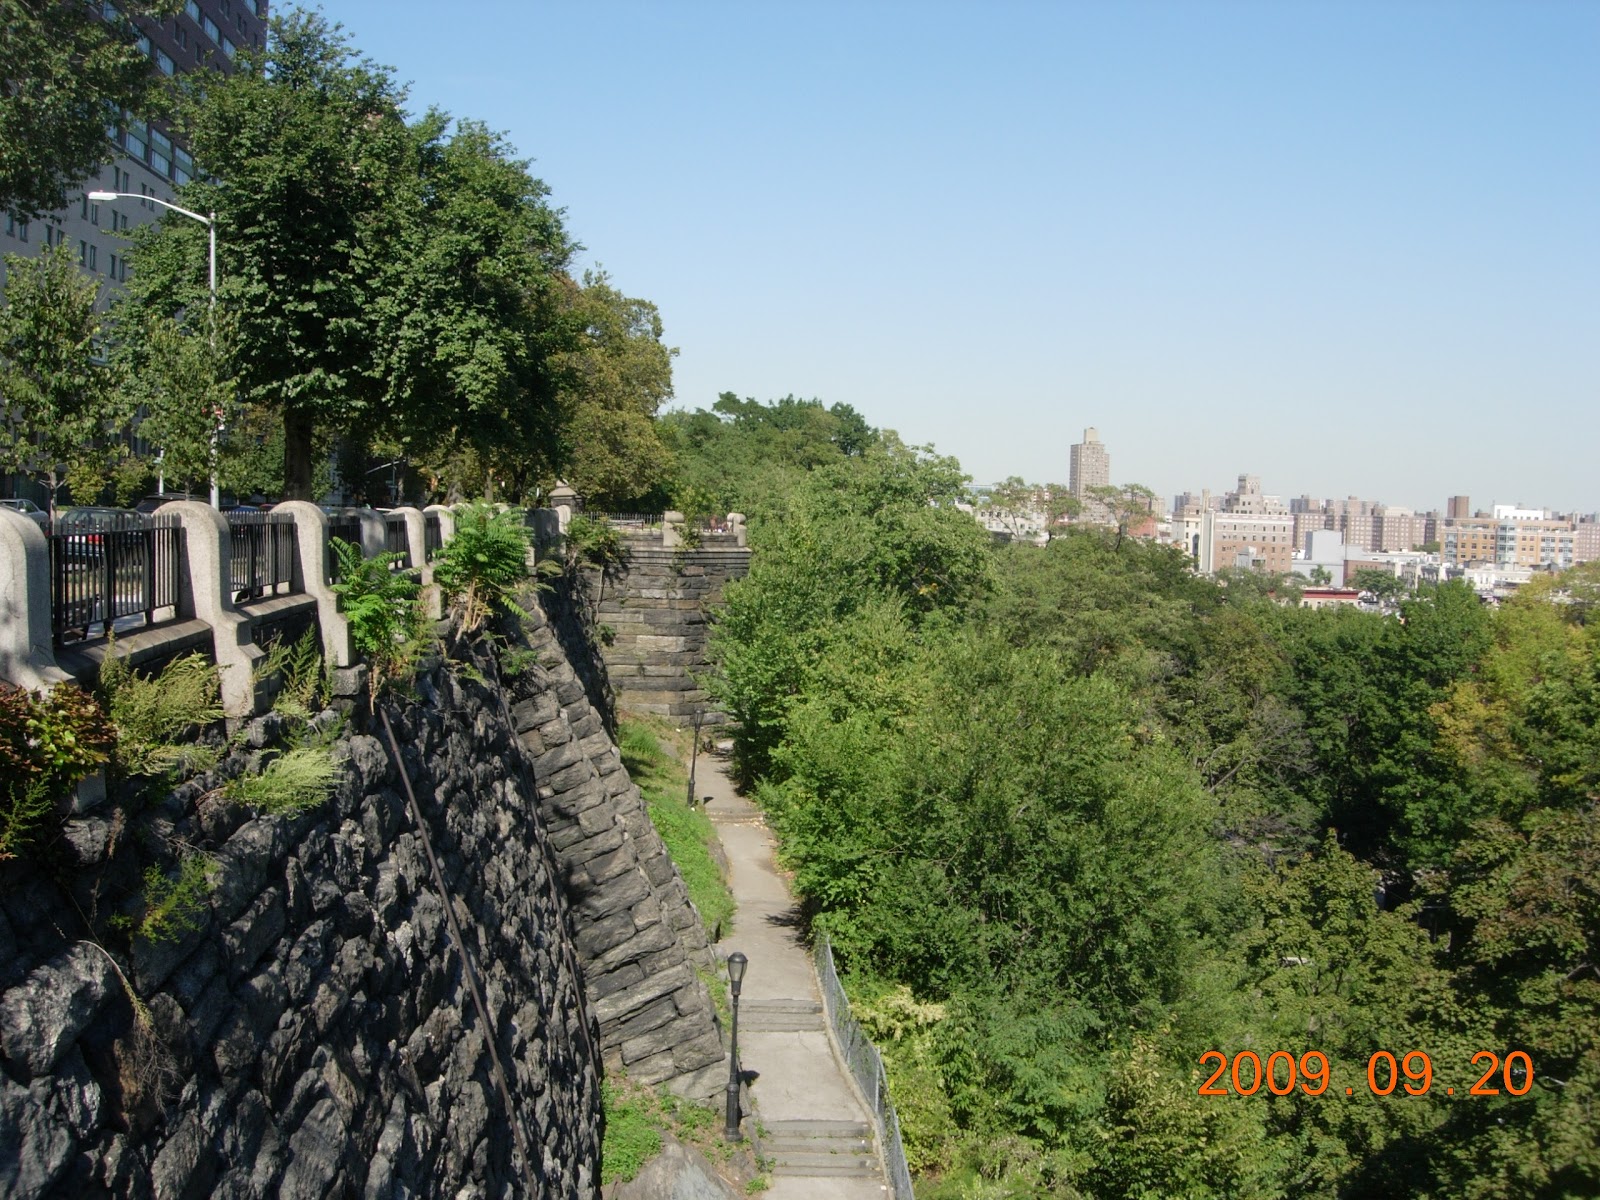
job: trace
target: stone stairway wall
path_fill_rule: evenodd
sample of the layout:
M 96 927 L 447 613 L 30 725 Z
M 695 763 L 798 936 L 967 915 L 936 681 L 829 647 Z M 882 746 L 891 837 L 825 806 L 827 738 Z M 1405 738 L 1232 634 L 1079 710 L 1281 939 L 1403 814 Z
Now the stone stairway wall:
M 607 571 L 603 581 L 596 571 L 587 572 L 585 583 L 599 623 L 610 628 L 612 639 L 602 650 L 607 672 L 619 706 L 642 712 L 689 719 L 709 701 L 695 676 L 706 669 L 706 620 L 728 582 L 748 574 L 751 550 L 731 545 L 689 549 L 663 549 L 658 539 L 628 538 L 625 562 Z M 712 711 L 706 717 L 714 723 L 724 718 Z

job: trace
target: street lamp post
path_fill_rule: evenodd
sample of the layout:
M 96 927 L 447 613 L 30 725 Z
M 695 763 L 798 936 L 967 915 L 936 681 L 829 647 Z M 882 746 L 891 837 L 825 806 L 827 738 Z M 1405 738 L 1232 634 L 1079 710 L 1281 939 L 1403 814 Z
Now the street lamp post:
M 740 1072 L 737 1037 L 739 1000 L 742 980 L 748 961 L 745 955 L 736 951 L 728 956 L 727 967 L 731 990 L 732 1014 L 730 1046 L 730 1070 L 726 1098 L 725 1138 L 730 1141 L 740 1141 Z
M 151 195 L 104 191 L 92 191 L 87 194 L 89 200 L 98 202 L 124 198 L 148 201 L 198 221 L 207 226 L 209 243 L 209 303 L 213 314 L 212 347 L 215 352 L 214 312 L 217 298 L 217 246 L 215 213 L 204 215 Z M 213 508 L 220 508 L 220 498 L 216 467 L 216 455 L 221 429 L 222 415 L 218 412 L 211 436 L 210 475 L 210 501 Z

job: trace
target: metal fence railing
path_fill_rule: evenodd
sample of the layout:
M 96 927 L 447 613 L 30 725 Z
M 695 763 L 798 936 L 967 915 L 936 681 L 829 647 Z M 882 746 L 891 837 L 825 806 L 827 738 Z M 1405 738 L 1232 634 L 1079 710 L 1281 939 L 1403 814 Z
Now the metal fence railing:
M 116 527 L 66 522 L 48 538 L 51 570 L 51 620 L 53 641 L 57 646 L 72 637 L 87 638 L 97 626 L 99 635 L 110 633 L 120 619 L 138 616 L 147 624 L 153 623 L 159 610 L 177 608 L 184 557 L 184 531 L 173 517 L 115 523 Z
M 424 551 L 426 561 L 431 562 L 442 547 L 443 541 L 441 522 L 437 513 L 426 513 L 424 519 Z
M 298 563 L 299 548 L 296 527 L 292 518 L 266 513 L 229 513 L 227 517 L 231 545 L 229 567 L 230 588 L 236 601 L 255 599 L 285 591 L 291 586 Z
M 893 1200 L 914 1200 L 913 1192 L 896 1113 L 890 1097 L 881 1055 L 853 1016 L 848 999 L 836 973 L 828 936 L 819 934 L 814 951 L 816 970 L 821 986 L 826 1015 L 851 1074 L 871 1108 Z
M 357 516 L 347 513 L 335 513 L 329 515 L 325 570 L 327 579 L 330 584 L 339 580 L 338 558 L 332 544 L 336 540 L 345 542 L 359 548 L 363 546 L 360 520 Z
M 594 520 L 603 521 L 617 528 L 627 530 L 639 530 L 657 528 L 662 524 L 663 514 L 609 513 L 594 511 L 584 511 L 581 515 Z
M 412 566 L 408 530 L 404 517 L 390 514 L 385 516 L 385 549 L 388 554 L 400 556 L 391 560 L 391 570 L 407 570 Z

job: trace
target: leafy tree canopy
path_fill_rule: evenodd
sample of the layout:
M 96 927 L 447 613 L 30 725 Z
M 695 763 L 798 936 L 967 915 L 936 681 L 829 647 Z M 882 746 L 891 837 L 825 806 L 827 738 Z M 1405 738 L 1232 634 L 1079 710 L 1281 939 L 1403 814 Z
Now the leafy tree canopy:
M 103 18 L 101 6 L 55 0 L 0 0 L 0 130 L 0 208 L 28 220 L 66 206 L 68 192 L 114 157 L 114 149 L 106 134 L 107 127 L 120 123 L 124 109 L 144 119 L 157 114 L 164 96 L 163 81 L 146 53 L 139 49 L 133 17 L 168 15 L 182 7 L 171 0 L 123 0 Z

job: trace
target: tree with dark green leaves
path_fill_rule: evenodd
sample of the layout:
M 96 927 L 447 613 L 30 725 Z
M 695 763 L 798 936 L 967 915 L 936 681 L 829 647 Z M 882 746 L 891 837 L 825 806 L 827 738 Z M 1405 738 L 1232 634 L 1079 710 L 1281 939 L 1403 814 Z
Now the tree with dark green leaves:
M 7 256 L 8 287 L 0 307 L 0 395 L 6 399 L 0 419 L 0 469 L 36 476 L 49 488 L 52 507 L 70 469 L 76 478 L 100 481 L 123 451 L 118 437 L 130 413 L 119 388 L 119 371 L 104 360 L 100 344 L 102 326 L 96 308 L 97 284 L 81 272 L 66 247 L 58 247 L 35 258 Z
M 286 495 L 310 499 L 314 449 L 320 432 L 372 420 L 390 395 L 377 333 L 384 266 L 401 241 L 400 201 L 416 178 L 416 143 L 400 108 L 404 94 L 384 69 L 356 56 L 347 38 L 320 15 L 295 12 L 274 19 L 264 51 L 242 48 L 234 74 L 194 73 L 184 76 L 176 127 L 212 178 L 189 184 L 179 194 L 185 207 L 216 214 L 222 303 L 234 314 L 237 332 L 233 358 L 240 401 L 279 411 L 284 427 Z M 132 301 L 121 321 L 133 337 L 152 316 L 177 317 L 207 304 L 206 237 L 199 223 L 169 217 L 135 235 Z
M 106 135 L 107 128 L 120 123 L 124 109 L 143 119 L 156 114 L 164 97 L 164 80 L 140 46 L 133 17 L 167 15 L 182 6 L 169 0 L 120 0 L 116 6 L 46 0 L 0 0 L 0 130 L 0 208 L 28 220 L 66 206 L 68 192 L 113 158 L 116 150 Z
M 654 304 L 622 295 L 603 272 L 587 273 L 571 298 L 564 316 L 575 332 L 574 344 L 553 354 L 550 367 L 557 382 L 564 432 L 560 469 L 564 478 L 595 509 L 617 509 L 646 496 L 669 480 L 673 462 L 655 419 L 662 405 L 672 398 L 671 360 L 677 352 L 662 342 L 662 321 Z
M 740 511 L 754 517 L 771 507 L 780 507 L 789 493 L 809 471 L 865 455 L 883 439 L 852 406 L 838 402 L 825 407 L 819 399 L 803 400 L 791 395 L 766 404 L 725 391 L 710 408 L 665 413 L 660 423 L 661 433 L 675 459 L 675 476 L 666 491 L 675 508 L 713 513 Z
M 555 361 L 592 325 L 589 313 L 580 313 L 566 269 L 574 247 L 546 199 L 548 191 L 502 137 L 476 121 L 457 121 L 435 110 L 410 127 L 415 166 L 392 200 L 397 242 L 374 265 L 372 308 L 379 397 L 362 415 L 355 428 L 367 442 L 386 442 L 413 462 L 433 467 L 445 490 L 466 482 L 482 493 L 529 500 L 536 484 L 560 467 L 566 446 L 562 367 Z M 451 478 L 450 462 L 473 462 L 482 476 L 469 480 Z
M 206 307 L 193 329 L 169 318 L 150 313 L 144 328 L 120 341 L 116 354 L 129 385 L 128 397 L 142 405 L 143 416 L 139 424 L 139 437 L 154 447 L 161 472 L 178 490 L 209 480 L 214 470 L 220 470 L 222 442 L 237 418 L 231 356 L 234 330 L 231 314 Z

